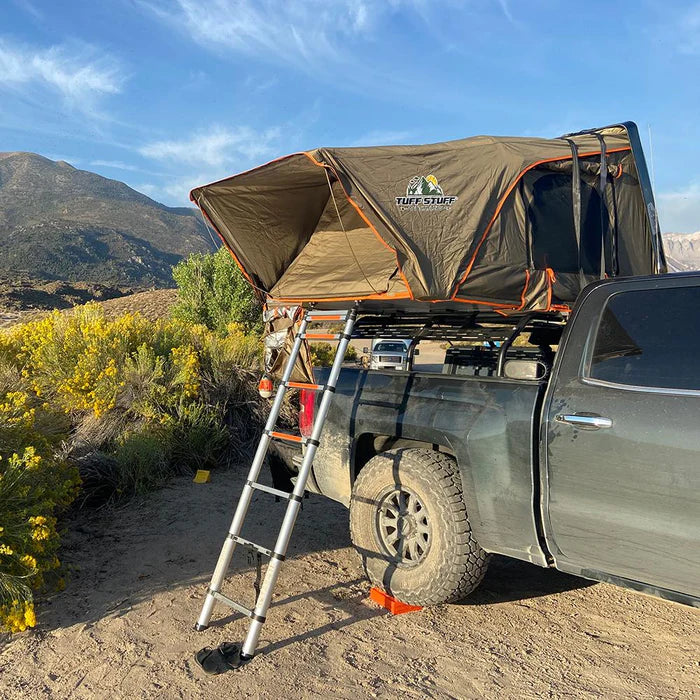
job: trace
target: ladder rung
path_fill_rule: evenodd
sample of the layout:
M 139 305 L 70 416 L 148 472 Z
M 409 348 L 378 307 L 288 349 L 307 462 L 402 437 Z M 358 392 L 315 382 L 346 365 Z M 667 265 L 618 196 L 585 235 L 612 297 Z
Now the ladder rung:
M 288 381 L 286 385 L 287 387 L 292 388 L 304 389 L 314 391 L 322 391 L 326 388 L 324 385 L 311 383 L 300 382 L 296 382 Z
M 246 539 L 239 536 L 229 534 L 230 539 L 231 539 L 238 544 L 255 550 L 266 556 L 271 558 L 274 554 L 273 551 Z
M 256 482 L 248 482 L 248 484 L 251 488 L 265 492 L 276 496 L 282 498 L 289 500 L 298 500 L 293 493 L 281 490 Z
M 342 336 L 342 334 L 332 333 L 305 333 L 301 336 L 305 339 L 316 340 L 339 340 Z
M 237 611 L 248 617 L 253 618 L 254 612 L 217 591 L 210 591 L 211 595 L 216 599 L 232 608 Z
M 323 316 L 307 316 L 307 320 L 312 321 L 342 321 L 346 320 L 346 316 L 342 315 L 329 315 L 331 314 Z
M 274 439 L 301 444 L 305 444 L 306 440 L 307 439 L 302 436 L 290 434 L 274 431 L 269 431 L 269 436 Z
M 337 320 L 344 321 L 348 319 L 350 312 L 326 311 L 309 311 L 306 315 L 307 320 L 312 321 L 316 319 L 327 321 L 330 320 Z

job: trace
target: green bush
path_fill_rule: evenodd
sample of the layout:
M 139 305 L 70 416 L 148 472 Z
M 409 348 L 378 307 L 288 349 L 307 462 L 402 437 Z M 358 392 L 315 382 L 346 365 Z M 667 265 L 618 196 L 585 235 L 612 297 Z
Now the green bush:
M 214 254 L 194 254 L 174 267 L 173 277 L 178 287 L 178 301 L 172 310 L 173 317 L 191 324 L 201 324 L 222 336 L 227 334 L 229 325 L 233 323 L 241 324 L 245 333 L 258 332 L 262 330 L 262 304 L 234 261 L 228 250 L 222 248 Z
M 335 345 L 325 342 L 316 342 L 309 345 L 312 364 L 315 367 L 324 367 L 331 366 L 335 355 Z M 357 351 L 353 346 L 349 345 L 346 352 L 345 359 L 346 362 L 353 362 L 357 361 L 358 355 Z
M 115 454 L 117 480 L 115 485 L 117 494 L 143 494 L 163 485 L 172 472 L 170 465 L 170 445 L 162 430 L 155 429 L 150 426 L 145 426 L 138 430 L 125 433 L 118 438 L 114 446 Z

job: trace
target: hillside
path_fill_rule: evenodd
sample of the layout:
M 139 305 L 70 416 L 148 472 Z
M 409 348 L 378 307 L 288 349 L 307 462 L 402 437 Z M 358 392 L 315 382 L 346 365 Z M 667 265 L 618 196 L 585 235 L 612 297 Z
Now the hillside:
M 677 271 L 700 270 L 700 231 L 693 233 L 668 233 L 664 235 L 664 247 L 668 261 L 669 267 Z
M 0 153 L 0 280 L 11 281 L 20 278 L 34 282 L 61 281 L 102 284 L 117 287 L 147 288 L 172 285 L 171 266 L 192 252 L 205 252 L 213 249 L 212 241 L 196 210 L 184 208 L 170 208 L 160 204 L 120 182 L 86 171 L 77 169 L 63 161 L 53 161 L 34 153 Z

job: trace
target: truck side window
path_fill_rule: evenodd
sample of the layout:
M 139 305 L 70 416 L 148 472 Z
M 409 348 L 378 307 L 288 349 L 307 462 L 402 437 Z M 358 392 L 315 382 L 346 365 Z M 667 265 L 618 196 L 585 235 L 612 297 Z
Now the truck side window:
M 629 291 L 616 294 L 607 301 L 598 331 L 590 368 L 590 378 L 625 385 L 673 389 L 700 390 L 700 286 L 662 289 Z

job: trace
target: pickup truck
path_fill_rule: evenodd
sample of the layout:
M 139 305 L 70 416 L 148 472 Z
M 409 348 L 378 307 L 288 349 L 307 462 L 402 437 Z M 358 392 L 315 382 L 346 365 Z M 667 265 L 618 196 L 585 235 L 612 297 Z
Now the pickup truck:
M 512 318 L 481 314 L 451 322 L 445 317 L 423 324 L 422 338 L 449 337 L 450 328 L 467 342 L 454 343 L 442 372 L 342 370 L 307 488 L 349 506 L 351 535 L 372 584 L 408 603 L 427 605 L 455 601 L 468 595 L 483 579 L 491 554 L 505 555 L 591 579 L 606 581 L 700 607 L 700 274 L 680 274 L 604 280 L 585 287 L 571 313 L 557 317 L 528 314 Z M 300 393 L 300 430 L 309 434 L 317 393 Z M 385 338 L 390 319 L 380 334 Z
M 371 350 L 367 347 L 363 348 L 363 353 L 369 356 L 369 369 L 375 370 L 379 369 L 406 370 L 410 368 L 409 353 L 410 343 L 402 339 L 375 339 L 372 343 Z

